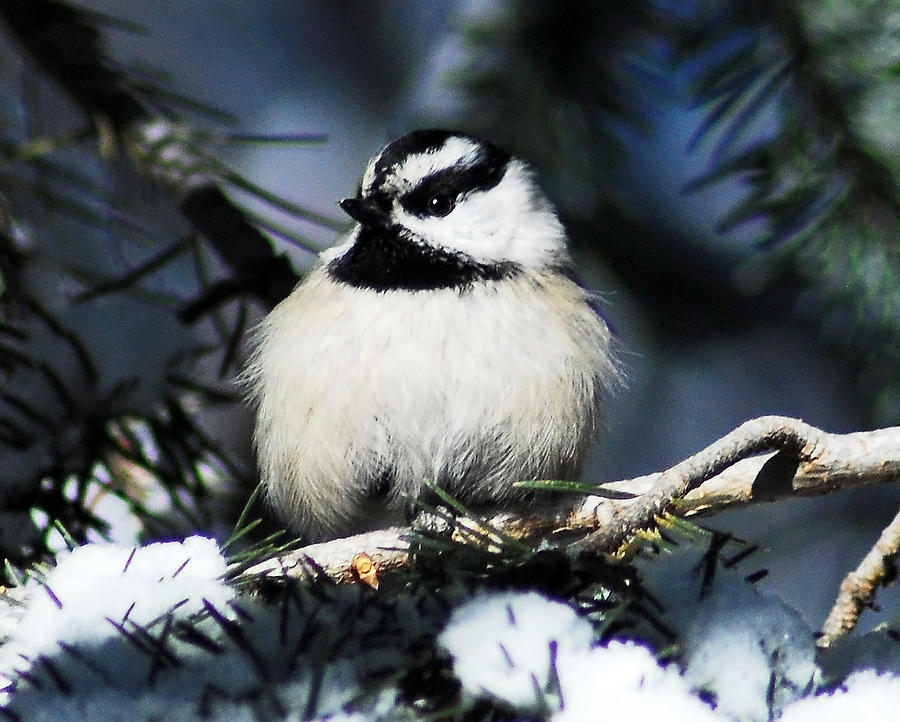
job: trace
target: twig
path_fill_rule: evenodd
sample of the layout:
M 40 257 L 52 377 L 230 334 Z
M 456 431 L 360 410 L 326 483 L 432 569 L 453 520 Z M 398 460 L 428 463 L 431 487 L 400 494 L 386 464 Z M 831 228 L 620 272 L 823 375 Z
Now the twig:
M 822 627 L 817 643 L 821 647 L 828 647 L 855 627 L 861 614 L 865 608 L 872 606 L 877 588 L 893 576 L 894 562 L 900 550 L 900 511 L 883 531 L 875 545 L 865 556 L 857 568 L 845 577 L 840 587 L 840 592 Z
M 409 544 L 403 536 L 411 531 L 407 528 L 392 527 L 385 529 L 311 545 L 287 554 L 269 559 L 246 570 L 242 576 L 249 578 L 265 576 L 307 579 L 322 571 L 338 582 L 351 582 L 359 578 L 354 570 L 354 559 L 358 553 L 364 553 L 370 557 L 379 573 L 407 565 Z
M 613 552 L 637 530 L 655 526 L 655 519 L 664 512 L 672 502 L 739 461 L 767 450 L 776 449 L 799 459 L 810 461 L 817 457 L 827 434 L 794 418 L 767 416 L 750 420 L 704 449 L 663 472 L 608 485 L 613 490 L 637 492 L 636 498 L 625 500 L 590 497 L 569 516 L 568 526 L 572 528 L 597 528 L 585 541 L 591 547 Z
M 685 515 L 707 514 L 729 508 L 799 495 L 825 494 L 838 489 L 867 484 L 882 483 L 900 479 L 900 427 L 842 435 L 830 434 L 795 419 L 770 416 L 751 420 L 698 453 L 662 472 L 602 485 L 602 489 L 634 495 L 627 499 L 592 496 L 580 499 L 574 507 L 531 509 L 527 515 L 502 513 L 484 521 L 485 526 L 521 540 L 563 533 L 584 533 L 577 546 L 598 552 L 613 553 L 637 530 L 655 527 L 657 517 L 669 509 Z M 328 575 L 340 581 L 355 579 L 350 560 L 360 551 L 369 555 L 381 571 L 406 565 L 410 546 L 405 538 L 410 529 L 393 528 L 313 545 L 248 569 L 245 575 L 306 576 L 310 568 L 302 562 L 307 558 Z M 778 453 L 747 458 L 774 449 Z M 460 524 L 474 525 L 478 522 L 459 520 Z

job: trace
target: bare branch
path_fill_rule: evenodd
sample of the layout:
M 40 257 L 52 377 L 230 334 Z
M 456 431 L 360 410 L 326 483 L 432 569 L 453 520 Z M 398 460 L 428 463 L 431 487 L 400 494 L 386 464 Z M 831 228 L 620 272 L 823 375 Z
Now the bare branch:
M 403 538 L 410 530 L 406 528 L 391 527 L 384 529 L 310 545 L 285 555 L 269 559 L 246 570 L 242 576 L 249 578 L 264 576 L 310 579 L 320 570 L 338 582 L 356 581 L 360 578 L 355 571 L 354 560 L 358 553 L 364 553 L 371 559 L 379 573 L 405 566 L 408 560 L 409 543 Z
M 786 496 L 820 495 L 848 487 L 889 482 L 900 479 L 900 426 L 840 435 L 822 433 L 814 454 L 808 458 L 794 457 L 784 452 L 748 459 L 737 464 L 693 490 L 676 502 L 676 508 L 683 514 L 706 514 L 737 505 L 773 500 Z
M 665 471 L 602 485 L 604 491 L 624 492 L 634 496 L 627 499 L 592 496 L 579 499 L 576 505 L 530 509 L 527 514 L 500 513 L 482 522 L 484 526 L 516 538 L 534 540 L 542 536 L 583 533 L 576 546 L 598 552 L 613 553 L 636 531 L 655 527 L 657 517 L 669 510 L 685 515 L 709 514 L 723 509 L 793 496 L 819 494 L 866 484 L 882 483 L 900 479 L 900 427 L 842 435 L 829 434 L 793 418 L 770 416 L 750 420 L 718 441 Z M 246 571 L 246 575 L 296 576 L 305 577 L 314 566 L 340 582 L 355 579 L 351 561 L 358 552 L 368 554 L 381 572 L 407 564 L 408 556 L 407 528 L 391 528 L 305 547 L 281 558 L 271 559 Z M 457 534 L 480 524 L 471 520 L 458 520 Z M 774 449 L 776 454 L 757 455 Z
M 865 608 L 872 606 L 877 588 L 884 585 L 893 576 L 895 559 L 900 551 L 900 511 L 884 530 L 876 543 L 863 559 L 857 568 L 846 576 L 841 585 L 839 594 L 824 623 L 817 643 L 821 647 L 828 647 L 842 636 L 852 631 Z

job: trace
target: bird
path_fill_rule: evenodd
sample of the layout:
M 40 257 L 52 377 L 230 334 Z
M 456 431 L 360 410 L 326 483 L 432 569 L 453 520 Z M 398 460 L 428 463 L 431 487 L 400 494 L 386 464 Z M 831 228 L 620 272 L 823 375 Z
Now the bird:
M 607 394 L 621 379 L 613 335 L 598 308 L 598 297 L 576 281 L 564 228 L 529 165 L 487 140 L 459 131 L 421 128 L 392 141 L 368 162 L 355 195 L 338 203 L 355 223 L 350 231 L 320 257 L 291 293 L 258 324 L 241 380 L 256 414 L 254 446 L 266 500 L 287 527 L 314 541 L 404 522 L 416 500 L 425 498 L 434 485 L 473 508 L 506 508 L 529 503 L 528 492 L 515 486 L 515 481 L 575 478 L 600 427 Z

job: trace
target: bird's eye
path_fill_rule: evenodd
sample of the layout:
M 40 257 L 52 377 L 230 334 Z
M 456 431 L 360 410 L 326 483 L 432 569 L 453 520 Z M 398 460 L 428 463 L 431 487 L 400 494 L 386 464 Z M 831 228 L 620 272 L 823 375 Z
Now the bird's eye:
M 427 203 L 427 213 L 432 216 L 442 217 L 447 215 L 455 208 L 455 199 L 448 194 L 438 193 L 429 197 Z

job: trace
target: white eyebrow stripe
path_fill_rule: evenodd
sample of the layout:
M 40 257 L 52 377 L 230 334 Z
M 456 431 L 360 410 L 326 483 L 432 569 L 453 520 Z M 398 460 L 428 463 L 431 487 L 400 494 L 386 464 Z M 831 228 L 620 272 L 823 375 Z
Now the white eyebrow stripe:
M 427 176 L 438 171 L 456 166 L 466 166 L 476 162 L 480 152 L 480 145 L 468 139 L 454 136 L 449 138 L 440 148 L 423 153 L 412 155 L 398 165 L 389 176 L 397 185 L 403 184 L 411 187 Z
M 376 156 L 370 160 L 362 176 L 360 188 L 363 195 L 368 195 L 384 186 L 392 187 L 396 190 L 403 192 L 412 188 L 425 178 L 439 171 L 456 167 L 465 168 L 477 163 L 482 155 L 483 149 L 481 144 L 475 140 L 465 136 L 449 135 L 442 141 L 441 145 L 428 148 L 397 159 L 389 168 L 378 168 L 384 162 L 386 153 L 392 153 L 394 144 L 387 146 Z
M 377 156 L 369 161 L 364 172 L 361 182 L 361 190 L 363 195 L 368 195 L 372 188 L 375 178 L 375 167 L 379 156 Z

